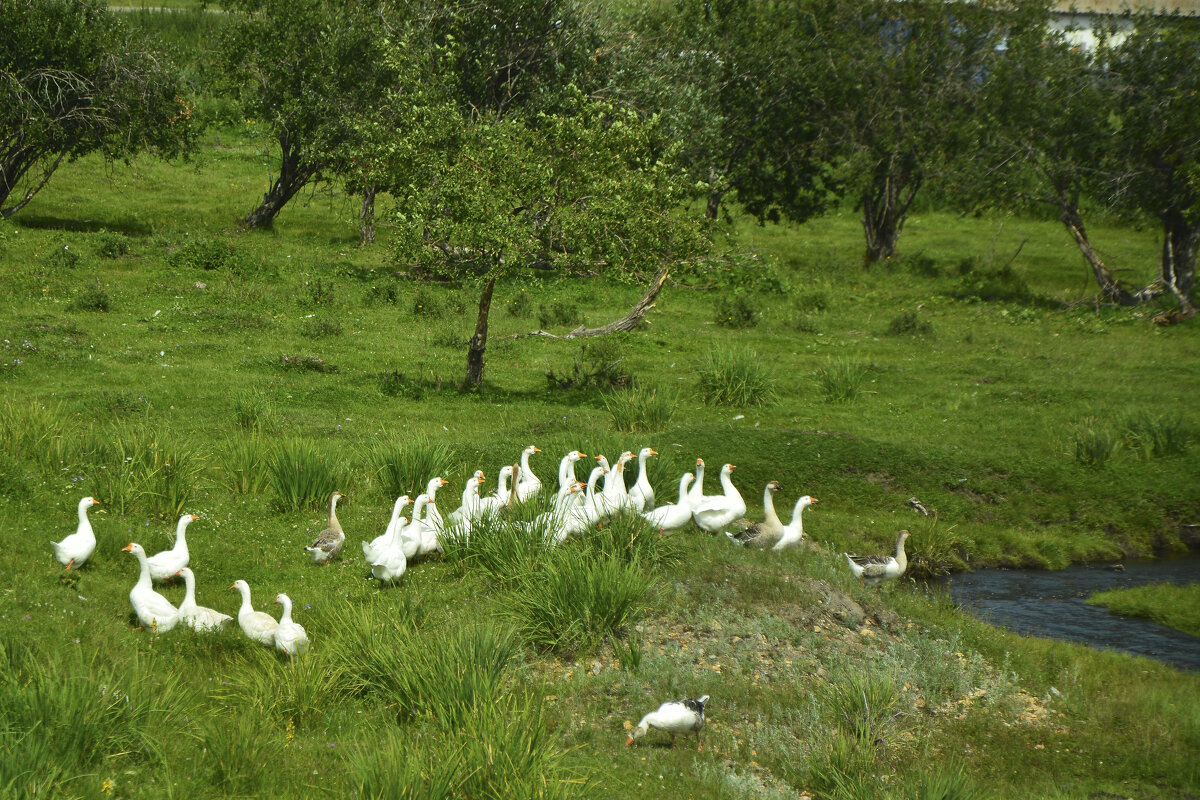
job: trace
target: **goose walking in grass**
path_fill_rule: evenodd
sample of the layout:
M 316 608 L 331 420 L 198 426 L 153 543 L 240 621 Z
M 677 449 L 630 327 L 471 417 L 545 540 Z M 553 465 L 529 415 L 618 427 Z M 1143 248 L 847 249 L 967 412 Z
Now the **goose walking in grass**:
M 647 459 L 652 456 L 657 456 L 658 452 L 649 447 L 644 447 L 638 453 L 638 476 L 634 485 L 628 492 L 630 504 L 638 513 L 655 509 L 655 493 L 648 479 L 647 470 Z
M 481 470 L 476 470 L 472 478 L 467 480 L 461 498 L 461 505 L 448 515 L 449 522 L 456 524 L 468 524 L 478 517 L 481 504 L 479 493 L 480 488 L 485 480 L 485 473 Z
M 905 543 L 910 534 L 908 530 L 901 530 L 897 536 L 894 555 L 876 555 L 858 556 L 844 553 L 853 574 L 866 585 L 878 587 L 885 581 L 897 579 L 905 573 L 907 566 Z
M 726 532 L 726 536 L 735 544 L 762 549 L 770 548 L 777 544 L 783 535 L 785 526 L 779 518 L 774 507 L 773 495 L 782 488 L 780 482 L 772 480 L 766 484 L 763 500 L 764 517 L 763 521 L 749 524 L 736 532 Z
M 185 583 L 185 597 L 178 608 L 182 621 L 194 630 L 200 632 L 210 631 L 225 627 L 228 622 L 232 620 L 231 616 L 206 607 L 198 606 L 195 599 L 195 578 L 191 568 L 185 567 L 179 572 Z
M 798 499 L 794 507 L 792 519 L 784 528 L 783 534 L 771 549 L 776 552 L 797 546 L 807 538 L 803 528 L 803 513 L 806 508 L 818 502 L 816 498 L 806 495 Z
M 699 505 L 693 505 L 692 511 L 693 517 L 699 527 L 710 533 L 718 533 L 736 520 L 744 516 L 747 508 L 744 500 L 732 482 L 731 475 L 736 466 L 726 463 L 721 469 L 721 481 L 724 494 L 705 497 Z
M 91 496 L 80 499 L 77 508 L 78 521 L 76 531 L 57 542 L 51 542 L 57 560 L 68 570 L 81 567 L 94 552 L 96 545 L 96 538 L 87 513 L 88 509 L 100 503 Z
M 681 477 L 679 485 L 679 495 L 677 503 L 660 505 L 653 510 L 641 515 L 661 533 L 680 529 L 686 526 L 692 519 L 692 509 L 689 498 L 689 484 L 693 479 L 693 474 L 689 472 Z
M 490 513 L 495 515 L 508 505 L 511 495 L 510 481 L 515 469 L 515 465 L 506 465 L 499 470 L 497 490 L 492 494 L 480 499 L 480 511 L 479 516 Z
M 688 498 L 690 505 L 694 508 L 699 506 L 705 498 L 703 487 L 705 464 L 703 458 L 697 458 L 695 472 L 694 470 L 695 479 L 688 493 Z
M 559 491 L 561 491 L 566 487 L 573 485 L 577 482 L 574 465 L 580 460 L 586 458 L 587 455 L 578 450 L 572 450 L 566 454 L 560 462 L 559 473 Z M 578 493 L 572 497 L 581 497 Z
M 571 493 L 571 498 L 583 493 L 584 501 L 579 504 L 571 504 L 566 508 L 562 521 L 562 530 L 565 537 L 580 535 L 595 526 L 599 519 L 599 511 L 595 502 L 595 490 L 598 480 L 604 473 L 604 467 L 598 465 L 592 470 L 584 493 L 577 492 Z
M 411 560 L 417 556 L 421 548 L 424 530 L 427 524 L 424 518 L 428 516 L 428 508 L 431 500 L 428 494 L 420 494 L 414 503 L 412 513 L 412 520 L 400 530 L 394 545 L 399 548 L 407 560 Z
M 347 496 L 339 491 L 334 491 L 329 498 L 330 508 L 328 524 L 311 545 L 304 549 L 311 554 L 314 562 L 318 564 L 327 563 L 336 557 L 341 552 L 345 539 L 345 535 L 336 513 L 337 502 Z
M 142 625 L 154 632 L 164 632 L 170 630 L 180 621 L 180 611 L 163 596 L 153 589 L 149 565 L 145 552 L 140 544 L 131 543 L 122 549 L 136 556 L 139 563 L 139 579 L 128 595 L 134 611 Z
M 518 502 L 523 502 L 542 490 L 542 483 L 529 466 L 529 459 L 531 455 L 542 452 L 540 448 L 530 445 L 523 450 L 520 462 L 519 474 L 516 489 Z
M 309 640 L 305 628 L 291 619 L 292 602 L 288 595 L 281 593 L 275 596 L 275 603 L 282 606 L 282 612 L 281 617 L 273 632 L 274 646 L 278 651 L 294 659 L 304 654 L 309 647 Z
M 695 699 L 685 699 L 663 703 L 657 710 L 646 714 L 628 736 L 626 746 L 632 745 L 635 740 L 645 736 L 650 728 L 663 731 L 670 734 L 672 747 L 678 735 L 695 735 L 697 739 L 697 751 L 701 750 L 700 733 L 705 723 L 705 706 L 709 699 L 707 694 Z
M 275 644 L 274 636 L 278 623 L 271 615 L 254 609 L 251 603 L 251 596 L 250 589 L 245 580 L 238 579 L 230 588 L 239 592 L 242 601 L 237 617 L 240 628 L 249 639 L 258 643 L 269 647 Z
M 439 476 L 431 479 L 427 484 L 425 493 L 429 499 L 425 509 L 425 514 L 424 518 L 427 524 L 440 533 L 444 526 L 444 522 L 438 506 L 436 503 L 436 494 L 439 488 L 448 484 L 448 481 Z
M 195 515 L 184 514 L 178 520 L 174 544 L 170 550 L 162 551 L 151 556 L 147 560 L 152 580 L 160 582 L 174 579 L 184 567 L 188 566 L 190 559 L 186 538 L 186 532 L 190 524 L 199 518 Z
M 408 495 L 403 495 L 395 501 L 390 520 L 385 532 L 370 542 L 362 541 L 363 555 L 368 564 L 372 564 L 384 554 L 398 538 L 398 533 L 409 523 L 401 515 L 403 510 L 411 501 Z

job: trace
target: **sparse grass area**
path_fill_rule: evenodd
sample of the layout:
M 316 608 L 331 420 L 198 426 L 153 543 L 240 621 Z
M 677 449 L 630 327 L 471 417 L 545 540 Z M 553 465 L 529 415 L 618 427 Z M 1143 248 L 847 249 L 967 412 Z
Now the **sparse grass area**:
M 916 214 L 900 246 L 921 257 L 863 272 L 858 219 L 838 212 L 799 228 L 736 224 L 739 243 L 769 256 L 782 291 L 754 288 L 754 328 L 715 325 L 716 292 L 667 285 L 643 328 L 595 345 L 518 335 L 541 321 L 596 324 L 622 316 L 645 289 L 597 279 L 543 277 L 497 284 L 483 390 L 459 393 L 478 286 L 414 283 L 396 275 L 385 245 L 357 248 L 356 203 L 324 191 L 295 201 L 267 232 L 240 232 L 235 224 L 265 188 L 266 144 L 248 129 L 212 130 L 196 164 L 71 162 L 16 219 L 0 222 L 0 279 L 13 288 L 0 310 L 0 528 L 7 533 L 0 564 L 9 591 L 0 618 L 0 795 L 311 797 L 314 785 L 333 796 L 684 797 L 1183 797 L 1200 783 L 1200 678 L 1145 660 L 1010 635 L 964 616 L 911 580 L 878 595 L 853 583 L 835 552 L 888 549 L 898 528 L 911 528 L 914 575 L 987 564 L 1052 566 L 1179 547 L 1178 527 L 1200 509 L 1200 460 L 1193 442 L 1197 325 L 1151 326 L 1149 310 L 1096 309 L 1091 286 L 1068 237 L 1053 222 Z M 674 502 L 678 478 L 697 459 L 737 463 L 736 481 L 757 519 L 762 484 L 779 479 L 781 510 L 806 493 L 821 499 L 805 516 L 805 533 L 823 549 L 764 554 L 688 530 L 663 538 L 628 519 L 555 548 L 503 521 L 477 526 L 468 542 L 412 564 L 394 588 L 368 581 L 357 543 L 382 533 L 397 493 L 419 493 L 436 470 L 450 481 L 438 501 L 448 513 L 475 467 L 494 475 L 529 443 L 544 448 L 531 465 L 549 487 L 567 449 L 610 454 L 654 446 L 650 476 L 661 502 Z M 258 609 L 285 590 L 314 644 L 295 666 L 230 630 L 210 636 L 136 631 L 128 616 L 135 564 L 118 548 L 135 539 L 154 551 L 168 547 L 177 509 L 201 515 L 188 534 L 200 604 L 234 612 L 233 580 L 248 580 Z M 623 727 L 668 698 L 711 694 L 703 752 L 651 736 L 625 749 Z M 731 405 L 705 402 L 698 369 L 716 353 L 756 353 L 758 388 Z M 1153 272 L 1153 231 L 1096 223 L 1090 231 L 1134 283 Z M 102 500 L 91 516 L 101 545 L 83 570 L 63 573 L 46 543 L 72 531 L 83 494 Z M 325 526 L 329 491 L 350 495 L 338 512 L 349 538 L 341 559 L 317 568 L 301 549 Z M 860 367 L 830 386 L 857 389 L 848 402 L 828 402 L 817 373 L 841 364 Z M 101 285 L 111 301 L 106 313 L 70 309 L 82 287 Z M 939 515 L 923 523 L 906 504 L 914 494 Z M 843 598 L 858 602 L 864 617 L 834 613 Z M 1103 430 L 1110 451 L 1078 435 Z M 735 375 L 712 383 L 722 389 L 748 383 Z
M 1200 637 L 1200 584 L 1183 585 L 1165 584 L 1156 584 L 1148 586 L 1108 591 L 1095 594 L 1086 600 L 1087 604 L 1104 606 L 1114 613 L 1148 618 L 1191 635 Z

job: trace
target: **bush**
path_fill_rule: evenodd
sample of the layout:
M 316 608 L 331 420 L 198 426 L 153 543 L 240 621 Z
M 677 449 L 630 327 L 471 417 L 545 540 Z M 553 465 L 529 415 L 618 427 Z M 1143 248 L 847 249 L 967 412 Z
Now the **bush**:
M 624 347 L 622 341 L 612 336 L 598 337 L 595 341 L 582 343 L 579 351 L 573 358 L 572 366 L 569 373 L 559 374 L 552 369 L 547 372 L 547 381 L 551 389 L 606 389 L 630 387 L 634 377 L 619 366 L 624 359 Z
M 235 396 L 233 403 L 234 421 L 238 429 L 245 431 L 260 432 L 271 430 L 274 426 L 275 410 L 273 404 L 267 395 L 259 390 L 245 390 Z
M 931 323 L 922 319 L 916 311 L 904 311 L 889 322 L 886 335 L 895 336 L 909 335 L 914 336 L 931 336 L 933 331 Z
M 1169 416 L 1156 416 L 1145 410 L 1136 410 L 1125 415 L 1123 422 L 1125 433 L 1125 441 L 1131 450 L 1140 453 L 1145 459 L 1182 455 L 1188 450 L 1192 436 L 1191 430 L 1185 419 L 1178 414 Z
M 533 303 L 530 295 L 523 287 L 514 297 L 507 302 L 506 309 L 509 316 L 516 318 L 528 318 L 533 316 Z
M 796 295 L 794 302 L 795 308 L 802 313 L 809 314 L 825 311 L 829 306 L 829 300 L 826 292 L 819 290 L 813 291 L 801 292 Z
M 975 299 L 987 302 L 1031 302 L 1034 296 L 1027 283 L 1009 264 L 997 270 L 989 271 L 971 271 L 962 276 L 955 296 L 965 299 Z
M 89 471 L 90 493 L 99 498 L 114 512 L 125 513 L 135 507 L 144 506 L 159 518 L 172 519 L 178 517 L 198 489 L 206 465 L 204 456 L 188 438 L 175 439 L 167 430 L 154 429 L 144 418 L 131 423 L 119 422 L 106 432 L 92 436 L 90 453 L 93 468 Z
M 679 401 L 678 393 L 673 391 L 665 391 L 660 394 L 656 389 L 627 388 L 610 392 L 604 395 L 603 401 L 612 421 L 612 425 L 615 430 L 625 432 L 655 432 L 664 430 L 670 422 Z
M 843 359 L 832 359 L 823 366 L 818 368 L 816 372 L 817 381 L 826 402 L 835 403 L 848 402 L 856 398 L 866 374 L 866 368 L 859 363 Z
M 1121 445 L 1121 437 L 1109 427 L 1089 418 L 1074 426 L 1073 432 L 1074 458 L 1077 463 L 1083 466 L 1095 468 L 1105 465 L 1118 451 Z
M 451 472 L 454 452 L 447 444 L 433 441 L 419 434 L 406 437 L 377 438 L 368 446 L 367 461 L 375 471 L 378 487 L 386 498 L 395 498 L 408 493 L 414 500 L 433 477 L 444 476 Z
M 105 258 L 114 259 L 119 258 L 127 254 L 129 249 L 129 241 L 127 237 L 121 234 L 104 231 L 94 237 L 95 248 L 98 255 Z
M 539 305 L 538 312 L 539 325 L 543 328 L 559 325 L 564 326 L 578 323 L 580 318 L 577 305 L 574 303 L 556 298 L 549 302 Z
M 63 245 L 48 252 L 43 258 L 43 262 L 48 269 L 56 271 L 73 269 L 78 266 L 81 256 L 77 251 L 70 249 L 70 245 Z
M 275 494 L 275 504 L 281 511 L 324 510 L 333 491 L 345 491 L 350 477 L 350 470 L 343 458 L 307 439 L 292 438 L 279 441 L 266 458 L 268 481 Z
M 224 449 L 221 465 L 224 475 L 223 486 L 233 494 L 256 494 L 266 486 L 265 446 L 262 440 L 254 433 L 247 434 L 239 431 Z
M 393 305 L 398 304 L 401 292 L 399 286 L 395 281 L 390 280 L 386 282 L 381 281 L 367 288 L 364 292 L 364 305 L 370 305 L 385 303 Z
M 760 315 L 746 295 L 741 292 L 735 292 L 730 295 L 720 295 L 716 301 L 714 308 L 714 321 L 718 326 L 736 329 L 743 329 L 757 326 Z
M 304 320 L 300 328 L 300 334 L 306 338 L 315 339 L 342 335 L 343 331 L 342 325 L 335 321 L 326 320 L 314 318 L 309 318 Z
M 938 278 L 942 274 L 933 258 L 922 253 L 908 255 L 902 255 L 893 260 L 897 266 L 915 275 L 928 278 Z
M 379 377 L 379 387 L 381 394 L 390 397 L 396 397 L 414 401 L 421 401 L 427 393 L 442 390 L 442 381 L 441 377 L 408 376 L 398 371 L 384 372 Z
M 769 404 L 774 398 L 773 382 L 756 352 L 748 350 L 735 351 L 722 349 L 717 349 L 710 352 L 697 366 L 701 399 L 708 404 L 744 406 Z
M 111 300 L 108 294 L 98 282 L 93 286 L 86 286 L 78 291 L 68 307 L 69 310 L 76 311 L 107 312 L 111 309 Z
M 198 269 L 210 271 L 233 265 L 235 251 L 233 247 L 223 241 L 215 239 L 200 238 L 190 241 L 168 254 L 165 262 L 173 269 Z

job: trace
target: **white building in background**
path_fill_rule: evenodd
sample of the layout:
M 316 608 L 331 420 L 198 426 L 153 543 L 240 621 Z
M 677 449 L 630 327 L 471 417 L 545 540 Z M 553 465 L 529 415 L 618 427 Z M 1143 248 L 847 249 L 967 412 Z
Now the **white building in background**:
M 1114 26 L 1119 32 L 1132 28 L 1131 21 L 1122 17 L 1129 12 L 1149 10 L 1160 15 L 1176 14 L 1200 18 L 1200 0 L 1149 0 L 1145 2 L 1131 2 L 1127 0 L 1078 0 L 1056 2 L 1051 10 L 1053 28 L 1063 31 L 1068 41 L 1083 49 L 1093 50 L 1097 42 L 1095 31 L 1099 27 Z

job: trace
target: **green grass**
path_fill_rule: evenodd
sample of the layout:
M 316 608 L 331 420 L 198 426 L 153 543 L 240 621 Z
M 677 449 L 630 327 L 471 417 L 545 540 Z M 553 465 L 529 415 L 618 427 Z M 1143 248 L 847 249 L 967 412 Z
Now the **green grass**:
M 1115 613 L 1130 616 L 1145 617 L 1194 636 L 1200 636 L 1200 584 L 1183 585 L 1165 584 L 1157 584 L 1135 588 L 1112 590 L 1091 595 L 1086 601 L 1089 605 L 1101 605 Z
M 20 796 L 311 796 L 315 785 L 333 796 L 786 797 L 799 796 L 1180 797 L 1200 783 L 1200 677 L 1142 659 L 1008 634 L 963 616 L 917 583 L 900 582 L 880 596 L 855 584 L 832 553 L 890 548 L 897 528 L 910 528 L 914 575 L 984 565 L 1053 566 L 1181 548 L 1178 529 L 1200 509 L 1200 462 L 1191 419 L 1200 383 L 1195 325 L 1151 326 L 1151 310 L 1095 309 L 1086 269 L 1056 222 L 921 212 L 908 221 L 900 248 L 921 258 L 863 272 L 857 215 L 836 212 L 802 226 L 731 225 L 735 246 L 752 249 L 791 290 L 751 293 L 758 325 L 732 329 L 714 323 L 717 292 L 668 284 L 642 328 L 597 346 L 524 335 L 544 316 L 560 329 L 620 318 L 645 289 L 595 278 L 541 276 L 497 283 L 483 389 L 458 392 L 479 286 L 411 283 L 388 258 L 385 226 L 376 247 L 357 248 L 356 203 L 333 190 L 304 194 L 265 232 L 235 226 L 266 189 L 269 142 L 251 125 L 213 129 L 191 164 L 70 162 L 17 218 L 0 223 L 0 386 L 0 571 L 5 576 L 0 692 L 0 792 Z M 420 491 L 433 472 L 444 470 L 443 513 L 455 508 L 466 475 L 516 462 L 526 444 L 543 447 L 532 468 L 550 486 L 563 453 L 657 449 L 649 474 L 662 503 L 697 459 L 738 464 L 735 480 L 757 518 L 763 484 L 781 481 L 780 509 L 811 493 L 804 530 L 823 549 L 775 554 L 737 548 L 692 529 L 661 539 L 626 518 L 554 549 L 503 519 L 476 527 L 468 544 L 412 564 L 400 585 L 380 589 L 358 556 L 358 543 L 383 533 L 396 493 Z M 313 646 L 295 665 L 230 630 L 210 636 L 136 631 L 127 601 L 136 566 L 119 548 L 132 540 L 165 549 L 176 509 L 201 516 L 188 535 L 200 604 L 235 612 L 234 579 L 249 581 L 257 609 L 287 591 Z M 711 694 L 704 749 L 624 743 L 625 727 L 666 699 Z M 750 353 L 773 402 L 707 403 L 697 369 L 718 353 Z M 1089 227 L 1116 269 L 1136 283 L 1154 272 L 1154 230 L 1097 222 Z M 71 532 L 84 493 L 102 500 L 91 516 L 100 544 L 84 569 L 63 574 L 46 542 Z M 349 541 L 340 559 L 319 568 L 301 550 L 325 526 L 329 491 L 348 493 L 338 512 Z M 861 365 L 854 399 L 828 403 L 817 374 L 834 365 Z M 1086 425 L 1115 443 L 1108 458 L 1076 460 L 1076 435 Z M 827 608 L 835 592 L 861 603 L 871 624 L 848 630 Z M 599 374 L 606 388 L 551 385 L 547 372 L 579 382 Z M 96 286 L 110 299 L 106 313 L 78 300 Z M 939 511 L 936 524 L 913 515 L 909 496 Z M 610 390 L 612 362 L 632 392 Z M 1024 242 L 1008 272 L 996 270 Z

